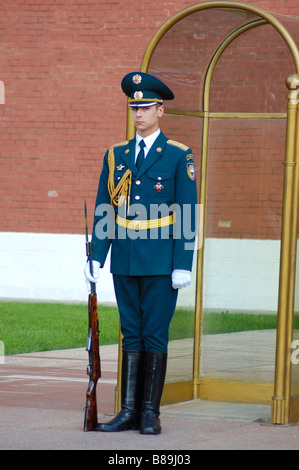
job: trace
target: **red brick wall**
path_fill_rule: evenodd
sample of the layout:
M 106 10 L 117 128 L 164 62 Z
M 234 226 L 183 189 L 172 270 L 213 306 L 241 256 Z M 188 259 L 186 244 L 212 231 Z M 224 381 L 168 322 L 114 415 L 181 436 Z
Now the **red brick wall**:
M 1 231 L 64 233 L 84 233 L 83 202 L 87 199 L 89 212 L 91 218 L 103 154 L 108 146 L 125 138 L 125 99 L 120 90 L 120 82 L 125 73 L 139 68 L 143 54 L 150 40 L 161 25 L 180 10 L 195 3 L 185 0 L 175 2 L 151 1 L 135 2 L 126 0 L 114 3 L 101 0 L 12 0 L 0 4 L 0 79 L 5 83 L 5 105 L 0 105 L 1 164 L 0 183 Z M 273 12 L 299 16 L 299 6 L 296 0 L 257 1 L 253 3 Z M 245 236 L 244 230 L 237 229 L 230 232 L 220 232 L 211 212 L 211 236 Z M 225 208 L 223 204 L 215 220 L 230 219 L 230 213 L 224 216 Z M 179 135 L 178 139 L 189 143 L 186 131 Z M 263 203 L 265 207 L 270 194 L 266 194 Z M 197 151 L 199 142 L 190 142 Z M 261 228 L 256 235 L 265 233 L 265 229 Z M 253 228 L 246 228 L 247 236 Z M 231 171 L 228 163 L 225 171 Z M 217 197 L 212 205 L 217 206 Z M 192 125 L 200 128 L 200 123 Z M 264 236 L 274 236 L 271 232 Z M 199 154 L 196 158 L 199 165 Z

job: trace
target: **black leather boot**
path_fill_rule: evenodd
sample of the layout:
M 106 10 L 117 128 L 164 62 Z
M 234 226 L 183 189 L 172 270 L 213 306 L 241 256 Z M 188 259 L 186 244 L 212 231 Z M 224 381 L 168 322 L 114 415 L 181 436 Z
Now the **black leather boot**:
M 144 367 L 144 351 L 123 351 L 122 368 L 121 399 L 121 410 L 115 418 L 107 423 L 100 423 L 97 427 L 96 431 L 111 432 L 116 432 L 134 429 L 140 429 L 140 415 L 142 398 Z
M 164 385 L 167 363 L 167 353 L 151 352 L 145 352 L 145 378 L 142 409 L 140 429 L 140 434 L 160 434 L 161 430 L 160 417 L 159 419 L 160 411 L 160 404 Z

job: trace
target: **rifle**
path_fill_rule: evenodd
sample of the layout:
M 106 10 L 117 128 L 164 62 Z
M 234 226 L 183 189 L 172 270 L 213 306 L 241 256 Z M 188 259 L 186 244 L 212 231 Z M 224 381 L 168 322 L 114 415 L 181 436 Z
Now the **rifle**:
M 95 431 L 98 423 L 97 418 L 97 410 L 96 389 L 98 380 L 101 376 L 101 370 L 99 348 L 99 333 L 98 310 L 96 288 L 95 283 L 91 283 L 91 291 L 88 298 L 88 318 L 89 322 L 88 329 L 88 336 L 86 350 L 88 351 L 89 363 L 87 367 L 87 374 L 89 377 L 89 383 L 86 395 L 86 404 L 83 431 Z M 88 234 L 87 213 L 86 202 L 84 203 L 85 217 L 86 249 L 86 254 L 88 258 L 90 271 L 91 275 L 93 275 L 92 259 L 92 243 L 88 241 Z

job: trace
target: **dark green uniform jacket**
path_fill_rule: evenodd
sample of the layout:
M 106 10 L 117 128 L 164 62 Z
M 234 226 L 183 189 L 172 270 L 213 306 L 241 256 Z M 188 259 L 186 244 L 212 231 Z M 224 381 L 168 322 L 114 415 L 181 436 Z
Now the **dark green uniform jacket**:
M 195 238 L 195 224 L 197 200 L 194 161 L 191 149 L 184 145 L 169 139 L 161 132 L 153 144 L 141 168 L 138 172 L 135 165 L 135 139 L 118 144 L 113 147 L 115 161 L 114 174 L 114 186 L 116 187 L 127 170 L 131 170 L 131 179 L 129 205 L 125 202 L 119 207 L 112 208 L 110 195 L 108 189 L 109 170 L 108 159 L 109 149 L 105 154 L 96 202 L 92 241 L 95 245 L 93 249 L 93 259 L 99 261 L 103 267 L 111 243 L 111 273 L 119 275 L 145 276 L 156 275 L 170 275 L 173 269 L 191 270 Z M 165 226 L 154 228 L 158 218 L 163 220 Z M 175 223 L 172 225 L 172 216 L 175 212 Z M 135 221 L 133 225 L 128 225 L 130 220 Z M 154 225 L 149 227 L 151 219 Z

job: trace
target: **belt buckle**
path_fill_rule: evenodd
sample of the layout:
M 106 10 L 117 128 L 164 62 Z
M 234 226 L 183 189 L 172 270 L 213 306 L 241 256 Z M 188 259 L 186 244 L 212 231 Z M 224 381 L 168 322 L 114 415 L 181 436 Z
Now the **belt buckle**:
M 141 222 L 139 221 L 133 221 L 133 228 L 137 233 L 141 228 Z

